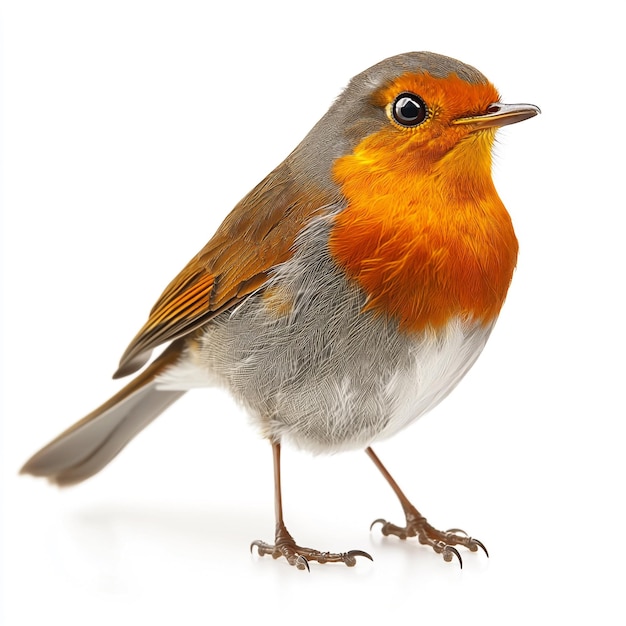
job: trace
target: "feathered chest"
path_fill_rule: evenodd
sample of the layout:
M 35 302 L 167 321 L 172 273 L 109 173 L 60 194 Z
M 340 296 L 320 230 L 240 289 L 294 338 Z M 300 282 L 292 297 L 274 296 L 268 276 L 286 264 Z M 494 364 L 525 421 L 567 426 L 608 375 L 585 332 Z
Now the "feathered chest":
M 488 176 L 485 180 L 454 177 L 443 178 L 435 173 L 421 177 L 404 170 L 367 173 L 351 170 L 349 159 L 347 164 L 339 163 L 336 173 L 347 201 L 347 208 L 336 216 L 330 238 L 330 251 L 337 264 L 362 288 L 367 297 L 367 309 L 395 318 L 405 331 L 419 331 L 427 328 L 438 329 L 455 317 L 489 323 L 497 317 L 505 298 L 516 263 L 518 245 L 509 216 Z

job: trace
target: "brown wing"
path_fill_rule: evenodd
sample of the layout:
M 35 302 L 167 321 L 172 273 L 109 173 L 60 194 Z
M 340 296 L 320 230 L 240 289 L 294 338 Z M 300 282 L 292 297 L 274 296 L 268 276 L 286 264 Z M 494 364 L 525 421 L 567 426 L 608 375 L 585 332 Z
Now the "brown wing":
M 220 312 L 239 302 L 264 284 L 272 268 L 290 257 L 295 236 L 312 217 L 321 212 L 332 203 L 331 193 L 311 186 L 298 185 L 290 171 L 289 162 L 285 161 L 236 205 L 209 242 L 168 286 L 154 306 L 146 323 L 133 340 L 122 357 L 114 379 L 134 372 L 143 366 L 156 346 L 192 332 Z

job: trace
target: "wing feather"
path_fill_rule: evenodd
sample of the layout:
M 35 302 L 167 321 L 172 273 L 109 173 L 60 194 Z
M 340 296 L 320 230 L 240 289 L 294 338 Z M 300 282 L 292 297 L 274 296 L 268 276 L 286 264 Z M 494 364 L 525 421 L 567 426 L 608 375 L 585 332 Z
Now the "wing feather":
M 326 211 L 336 200 L 334 191 L 309 185 L 298 185 L 292 173 L 288 158 L 235 206 L 209 242 L 167 287 L 152 309 L 148 320 L 133 340 L 123 355 L 114 377 L 118 378 L 135 372 L 148 361 L 151 351 L 157 346 L 193 332 L 220 312 L 233 306 L 262 287 L 270 275 L 272 268 L 291 257 L 294 239 L 312 217 Z

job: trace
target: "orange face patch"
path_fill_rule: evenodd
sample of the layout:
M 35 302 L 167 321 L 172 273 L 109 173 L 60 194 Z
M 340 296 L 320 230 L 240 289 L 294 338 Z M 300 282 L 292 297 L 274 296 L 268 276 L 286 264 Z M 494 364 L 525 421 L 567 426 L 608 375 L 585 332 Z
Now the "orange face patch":
M 359 147 L 361 151 L 367 152 L 369 157 L 374 160 L 380 159 L 380 165 L 387 167 L 393 166 L 397 158 L 404 154 L 410 153 L 413 159 L 423 167 L 437 160 L 468 135 L 469 129 L 454 125 L 453 120 L 469 115 L 485 113 L 488 107 L 500 98 L 492 83 L 470 84 L 453 74 L 444 79 L 437 79 L 426 73 L 420 74 L 405 74 L 377 91 L 372 98 L 373 103 L 385 110 L 390 121 L 387 127 L 365 139 Z M 413 128 L 404 128 L 395 123 L 391 114 L 391 108 L 396 97 L 402 93 L 414 93 L 424 101 L 428 110 L 427 118 L 425 122 Z

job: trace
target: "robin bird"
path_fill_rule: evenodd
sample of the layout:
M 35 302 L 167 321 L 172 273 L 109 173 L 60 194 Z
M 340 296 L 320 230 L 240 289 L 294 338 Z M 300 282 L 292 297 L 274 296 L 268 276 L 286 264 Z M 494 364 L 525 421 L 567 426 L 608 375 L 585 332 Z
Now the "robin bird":
M 332 106 L 288 157 L 236 205 L 212 238 L 167 287 L 154 306 L 147 321 L 122 356 L 115 379 L 141 370 L 156 347 L 169 342 L 169 346 L 122 390 L 35 454 L 21 470 L 61 486 L 83 481 L 106 466 L 134 436 L 192 387 L 222 385 L 245 407 L 273 449 L 276 526 L 274 543 L 252 542 L 260 554 L 283 558 L 300 569 L 309 569 L 309 561 L 355 563 L 358 556 L 371 557 L 360 549 L 335 554 L 299 546 L 286 529 L 282 511 L 280 457 L 282 440 L 316 453 L 363 448 L 399 497 L 406 519 L 402 527 L 380 519 L 383 534 L 417 538 L 449 561 L 462 558 L 455 545 L 474 551 L 485 546 L 459 529 L 438 531 L 417 511 L 370 447 L 401 430 L 438 404 L 456 386 L 481 353 L 501 309 L 516 265 L 518 245 L 510 218 L 497 193 L 491 177 L 492 147 L 497 128 L 531 118 L 540 112 L 533 104 L 502 104 L 495 88 L 477 69 L 446 56 L 425 52 L 412 52 L 388 58 L 354 77 Z

